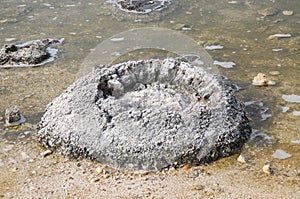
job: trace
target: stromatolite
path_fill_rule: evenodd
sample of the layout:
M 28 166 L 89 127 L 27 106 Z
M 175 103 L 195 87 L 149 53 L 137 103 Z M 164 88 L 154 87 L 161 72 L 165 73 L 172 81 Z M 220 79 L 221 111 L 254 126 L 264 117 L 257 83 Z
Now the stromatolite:
M 58 40 L 54 39 L 45 39 L 41 40 L 35 40 L 17 44 L 4 45 L 0 50 L 0 67 L 12 67 L 33 66 L 37 66 L 54 60 L 54 56 L 56 55 L 57 51 L 58 50 L 54 48 L 55 45 L 63 43 L 63 39 Z
M 210 74 L 200 67 L 196 67 L 180 59 L 164 59 L 122 63 L 96 70 L 78 80 L 48 105 L 46 111 L 39 124 L 38 139 L 40 143 L 50 149 L 75 158 L 86 157 L 127 170 L 160 170 L 166 167 L 173 166 L 177 167 L 186 164 L 194 165 L 209 162 L 238 152 L 249 138 L 251 131 L 244 111 L 244 107 L 235 97 L 233 87 L 225 83 L 216 76 Z

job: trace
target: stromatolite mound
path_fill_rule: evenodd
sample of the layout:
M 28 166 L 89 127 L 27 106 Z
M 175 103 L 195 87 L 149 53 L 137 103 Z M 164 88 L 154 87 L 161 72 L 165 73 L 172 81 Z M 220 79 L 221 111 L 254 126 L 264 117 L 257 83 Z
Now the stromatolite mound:
M 145 14 L 149 13 L 153 11 L 160 11 L 167 8 L 171 3 L 171 0 L 111 0 L 111 3 L 117 7 L 121 10 L 126 12 L 133 13 Z
M 33 66 L 37 66 L 54 60 L 54 57 L 57 52 L 55 45 L 60 44 L 62 43 L 63 39 L 59 40 L 53 39 L 46 39 L 42 40 L 36 40 L 30 41 L 23 43 L 18 44 L 4 45 L 0 50 L 0 67 L 12 67 Z
M 128 20 L 138 22 L 143 22 L 158 21 L 163 17 L 175 11 L 175 9 L 180 8 L 180 4 L 181 5 L 185 3 L 180 1 L 173 2 L 170 0 L 115 0 L 109 0 L 106 4 L 111 4 L 107 6 L 111 12 L 113 18 L 119 21 Z
M 228 156 L 239 151 L 250 135 L 251 131 L 244 110 L 244 106 L 236 100 L 233 88 L 223 82 L 215 76 L 208 73 L 203 69 L 192 65 L 179 59 L 167 59 L 163 60 L 152 60 L 120 63 L 107 68 L 97 70 L 78 80 L 49 104 L 39 124 L 38 139 L 41 144 L 53 150 L 72 157 L 87 157 L 127 170 L 143 169 L 148 170 L 160 170 L 166 167 L 173 166 L 177 167 L 186 164 L 199 164 L 215 160 L 220 157 Z

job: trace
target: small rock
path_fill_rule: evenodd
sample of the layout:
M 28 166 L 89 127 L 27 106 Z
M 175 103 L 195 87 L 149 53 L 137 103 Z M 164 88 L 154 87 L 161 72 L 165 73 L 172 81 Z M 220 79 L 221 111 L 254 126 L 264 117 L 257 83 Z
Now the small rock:
M 0 115 L 0 121 L 4 120 L 3 119 L 2 115 L 1 117 Z
M 20 125 L 20 124 L 25 122 L 26 120 L 21 114 L 20 109 L 16 106 L 14 106 L 14 107 L 6 109 L 5 114 L 6 122 L 6 126 L 10 127 L 12 126 L 16 126 Z
M 283 100 L 288 101 L 286 102 L 300 103 L 300 96 L 298 95 L 293 94 L 291 95 L 287 95 L 283 94 L 282 96 Z
M 283 15 L 287 16 L 291 16 L 295 13 L 291 10 L 285 10 L 281 13 L 283 13 Z
M 97 174 L 99 174 L 103 173 L 103 169 L 101 167 L 97 167 L 95 171 L 96 171 Z
M 275 81 L 269 80 L 266 76 L 266 75 L 262 73 L 257 73 L 259 74 L 255 77 L 254 78 L 252 82 L 253 85 L 258 86 L 265 86 L 274 85 L 276 84 Z
M 280 11 L 276 8 L 272 7 L 269 7 L 262 10 L 259 10 L 258 13 L 259 14 L 265 17 L 266 16 L 273 16 L 278 14 L 279 12 Z
M 272 75 L 277 76 L 275 75 L 280 75 L 280 72 L 278 71 L 270 71 L 269 74 Z
M 300 175 L 300 169 L 298 169 L 297 174 L 299 177 Z
M 269 164 L 265 165 L 264 165 L 262 169 L 264 173 L 269 174 L 269 175 L 273 174 L 273 170 L 270 166 Z
M 293 115 L 296 116 L 300 116 L 300 111 L 293 111 Z
M 239 155 L 239 158 L 238 156 L 237 161 L 244 164 L 248 162 L 247 161 L 245 157 L 241 155 Z
M 202 185 L 198 185 L 193 187 L 192 186 L 192 190 L 199 191 L 203 190 L 206 188 Z
M 282 38 L 289 38 L 293 36 L 290 34 L 274 34 L 272 35 L 271 35 L 266 39 L 271 40 Z
M 188 165 L 186 165 L 182 168 L 185 170 L 189 170 L 190 169 L 190 165 L 186 164 Z
M 52 154 L 52 151 L 48 149 L 49 150 L 46 150 L 40 153 L 41 156 L 44 157 L 48 156 L 48 155 Z
M 172 172 L 176 172 L 176 169 L 173 167 L 172 167 L 168 169 L 170 170 L 168 171 Z
M 280 107 L 282 108 L 282 112 L 285 113 L 290 110 L 290 107 L 286 106 L 282 106 L 284 107 Z
M 4 164 L 0 158 L 0 167 L 4 166 Z
M 233 62 L 223 62 L 215 60 L 213 63 L 214 65 L 218 65 L 224 68 L 233 68 L 236 64 Z
M 276 150 L 274 154 L 271 156 L 274 158 L 279 159 L 283 160 L 281 159 L 286 159 L 291 157 L 292 155 L 280 149 Z
M 102 176 L 104 177 L 102 178 L 106 179 L 110 178 L 110 175 L 108 174 L 106 174 Z

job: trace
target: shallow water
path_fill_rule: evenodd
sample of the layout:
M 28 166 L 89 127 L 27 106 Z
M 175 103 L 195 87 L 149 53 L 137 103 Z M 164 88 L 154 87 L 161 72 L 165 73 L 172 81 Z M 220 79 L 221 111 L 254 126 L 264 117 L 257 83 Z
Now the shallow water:
M 300 0 L 280 1 L 274 1 L 265 0 L 261 1 L 249 0 L 234 1 L 216 0 L 199 0 L 173 1 L 171 8 L 158 13 L 153 13 L 148 17 L 122 13 L 113 8 L 104 0 L 77 1 L 69 0 L 58 1 L 50 0 L 23 1 L 19 0 L 3 0 L 0 6 L 0 45 L 37 39 L 50 38 L 65 38 L 65 43 L 59 49 L 59 55 L 54 62 L 38 67 L 0 69 L 0 112 L 3 117 L 6 108 L 16 105 L 20 108 L 28 123 L 34 124 L 38 122 L 46 106 L 54 97 L 58 95 L 75 80 L 84 60 L 93 50 L 96 46 L 114 35 L 133 28 L 154 27 L 166 28 L 178 31 L 188 36 L 203 46 L 211 46 L 220 45 L 225 47 L 215 50 L 207 50 L 213 60 L 236 63 L 232 68 L 224 68 L 216 66 L 219 72 L 243 88 L 238 94 L 240 99 L 245 102 L 253 101 L 262 102 L 269 110 L 263 113 L 273 115 L 265 121 L 258 119 L 253 115 L 252 127 L 260 133 L 264 133 L 272 139 L 262 140 L 264 136 L 257 136 L 253 139 L 242 153 L 251 157 L 257 162 L 271 162 L 290 166 L 295 169 L 300 168 L 300 127 L 300 118 L 292 113 L 300 110 L 300 104 L 286 101 L 282 99 L 282 95 L 300 95 L 300 58 L 299 54 L 300 34 Z M 276 82 L 276 86 L 258 87 L 252 85 L 252 79 L 260 72 L 264 73 L 272 80 Z M 272 154 L 278 149 L 282 149 L 293 156 L 284 160 L 273 159 Z M 275 7 L 279 9 L 279 13 L 272 16 L 261 16 L 258 11 L 270 7 Z M 291 34 L 291 38 L 268 39 L 269 36 L 276 34 Z M 282 14 L 282 10 L 293 10 L 294 14 L 290 17 Z M 270 71 L 279 71 L 279 75 L 270 75 Z M 286 112 L 282 112 L 282 107 L 290 107 Z M 133 58 L 135 54 L 128 53 L 128 58 Z M 160 51 L 153 57 L 160 57 Z

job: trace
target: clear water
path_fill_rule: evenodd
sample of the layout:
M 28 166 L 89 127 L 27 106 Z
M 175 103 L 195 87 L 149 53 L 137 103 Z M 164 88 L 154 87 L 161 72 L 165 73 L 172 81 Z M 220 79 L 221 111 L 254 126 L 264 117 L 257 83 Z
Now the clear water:
M 296 168 L 300 168 L 299 154 L 300 148 L 300 117 L 293 115 L 293 111 L 300 111 L 300 104 L 284 101 L 281 95 L 300 95 L 300 58 L 299 54 L 300 34 L 300 0 L 280 1 L 274 1 L 265 0 L 261 1 L 249 0 L 232 1 L 220 0 L 197 0 L 175 1 L 172 7 L 160 13 L 152 13 L 149 17 L 122 13 L 113 8 L 104 0 L 77 1 L 73 0 L 38 0 L 34 1 L 16 0 L 2 0 L 0 6 L 0 45 L 37 39 L 50 38 L 65 38 L 65 43 L 60 49 L 59 57 L 55 61 L 40 67 L 35 67 L 0 69 L 0 111 L 3 117 L 6 108 L 16 105 L 21 109 L 28 122 L 34 124 L 38 122 L 46 106 L 54 97 L 58 95 L 74 81 L 86 57 L 102 42 L 115 35 L 133 28 L 154 27 L 166 28 L 178 31 L 194 40 L 200 45 L 206 46 L 219 45 L 224 46 L 223 49 L 208 51 L 213 60 L 236 63 L 232 68 L 224 68 L 217 66 L 220 73 L 244 89 L 238 94 L 240 99 L 245 102 L 253 101 L 263 102 L 264 106 L 270 108 L 264 114 L 273 115 L 265 121 L 253 117 L 252 127 L 257 131 L 253 141 L 249 143 L 250 148 L 245 149 L 245 154 L 251 154 L 261 146 L 264 150 L 259 156 L 253 155 L 259 162 L 270 158 L 276 149 L 281 149 L 292 155 L 283 164 L 291 165 Z M 265 73 L 268 77 L 276 82 L 276 86 L 262 87 L 256 87 L 251 84 L 253 78 L 260 72 Z M 258 11 L 269 7 L 276 7 L 281 11 L 273 16 L 262 17 Z M 276 34 L 292 34 L 291 38 L 268 40 L 269 36 Z M 140 53 L 129 53 L 127 59 L 135 59 L 140 56 Z M 294 14 L 290 17 L 282 14 L 282 10 L 293 10 Z M 279 71 L 280 75 L 270 75 L 270 71 Z M 281 108 L 287 106 L 291 109 L 284 113 Z M 267 139 L 268 144 L 262 141 L 263 137 L 272 139 Z M 262 111 L 254 108 L 253 113 Z M 264 132 L 268 136 L 262 136 Z

